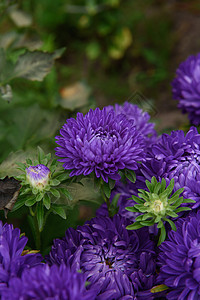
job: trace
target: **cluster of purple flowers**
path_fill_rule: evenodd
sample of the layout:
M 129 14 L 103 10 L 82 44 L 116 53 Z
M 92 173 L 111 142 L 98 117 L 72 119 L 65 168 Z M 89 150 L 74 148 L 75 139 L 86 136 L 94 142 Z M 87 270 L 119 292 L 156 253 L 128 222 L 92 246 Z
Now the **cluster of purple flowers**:
M 135 105 L 126 102 L 122 105 L 109 106 L 102 109 L 90 110 L 85 116 L 79 112 L 76 118 L 69 118 L 56 138 L 57 145 L 56 154 L 66 170 L 70 170 L 70 176 L 88 175 L 92 173 L 97 177 L 108 183 L 110 178 L 117 182 L 109 200 L 111 204 L 114 197 L 119 194 L 118 204 L 119 208 L 118 212 L 113 218 L 109 217 L 107 207 L 104 203 L 96 213 L 96 217 L 75 229 L 69 228 L 62 239 L 55 239 L 49 253 L 43 263 L 40 253 L 24 254 L 23 251 L 28 239 L 20 234 L 19 229 L 14 229 L 12 225 L 0 223 L 0 291 L 1 299 L 64 299 L 95 299 L 99 300 L 114 299 L 159 299 L 159 296 L 171 300 L 200 299 L 200 213 L 196 211 L 200 205 L 200 135 L 194 126 L 186 134 L 181 130 L 173 131 L 169 134 L 164 134 L 158 139 L 153 123 L 149 122 L 150 116 Z M 193 209 L 191 213 L 176 221 L 177 232 L 171 230 L 168 234 L 168 239 L 157 248 L 154 230 L 150 230 L 146 227 L 128 231 L 126 227 L 132 223 L 139 214 L 126 210 L 126 206 L 134 206 L 135 202 L 129 197 L 138 195 L 138 189 L 146 189 L 145 181 L 150 180 L 154 176 L 160 181 L 164 178 L 168 185 L 172 178 L 175 183 L 173 192 L 184 187 L 183 198 L 194 199 L 195 203 L 183 203 Z M 200 56 L 190 56 L 177 70 L 177 76 L 172 83 L 174 97 L 180 101 L 179 106 L 185 112 L 189 113 L 190 121 L 196 125 L 200 125 Z M 48 184 L 50 170 L 39 165 L 27 169 L 27 180 L 34 185 L 40 175 L 47 179 L 41 189 Z M 125 181 L 121 181 L 120 171 L 134 170 L 136 174 L 136 182 L 134 183 L 125 178 Z M 166 292 L 161 295 L 152 292 L 156 285 L 166 285 Z

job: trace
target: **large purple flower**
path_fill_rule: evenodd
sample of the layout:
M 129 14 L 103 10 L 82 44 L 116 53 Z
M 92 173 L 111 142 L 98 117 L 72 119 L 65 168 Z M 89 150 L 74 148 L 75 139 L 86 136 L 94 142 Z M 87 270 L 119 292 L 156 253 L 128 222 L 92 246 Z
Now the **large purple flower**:
M 163 134 L 159 142 L 148 149 L 146 163 L 142 166 L 141 170 L 145 177 L 150 180 L 153 175 L 158 179 L 165 178 L 168 183 L 173 177 L 175 181 L 174 192 L 180 188 L 184 188 L 183 197 L 192 199 L 197 202 L 194 204 L 187 204 L 194 209 L 200 206 L 200 135 L 195 127 L 191 127 L 185 136 L 183 130 L 172 131 L 171 135 Z
M 181 63 L 179 67 L 176 71 L 176 78 L 173 80 L 172 85 L 173 88 L 172 91 L 174 99 L 179 100 L 178 107 L 182 109 L 183 113 L 189 113 L 189 118 L 191 123 L 195 125 L 200 125 L 200 53 L 196 55 L 196 56 L 192 55 L 188 57 L 185 61 Z
M 132 120 L 134 123 L 139 133 L 143 136 L 144 140 L 146 146 L 149 146 L 157 140 L 157 134 L 154 128 L 155 124 L 149 122 L 150 118 L 150 115 L 146 112 L 145 112 L 136 105 L 132 104 L 126 101 L 123 105 L 115 104 L 114 109 L 117 115 L 121 114 L 125 115 L 128 120 Z M 112 106 L 109 106 L 105 109 L 109 110 L 113 108 Z
M 98 289 L 98 295 L 96 299 L 111 299 L 112 292 L 115 295 L 114 300 L 124 296 L 129 295 L 135 296 L 137 300 L 139 296 L 148 294 L 149 299 L 151 299 L 150 289 L 155 282 L 155 269 L 153 244 L 150 240 L 148 230 L 145 228 L 135 231 L 127 231 L 126 226 L 131 223 L 125 218 L 115 215 L 112 219 L 105 217 L 97 217 L 88 222 L 84 225 L 78 227 L 77 231 L 70 229 L 67 230 L 64 240 L 55 240 L 48 259 L 50 263 L 59 265 L 63 262 L 72 266 L 72 268 L 81 269 L 91 283 L 87 289 Z
M 122 114 L 117 115 L 112 108 L 108 113 L 105 107 L 102 111 L 98 108 L 93 111 L 92 108 L 84 117 L 82 113 L 78 113 L 76 119 L 72 118 L 68 119 L 60 131 L 61 136 L 56 136 L 58 146 L 56 149 L 56 155 L 60 157 L 59 161 L 63 162 L 63 168 L 71 170 L 70 176 L 78 175 L 82 174 L 87 175 L 94 171 L 95 175 L 99 178 L 102 177 L 105 182 L 108 182 L 108 178 L 115 180 L 120 178 L 118 171 L 127 168 L 135 171 L 138 167 L 138 161 L 144 161 L 144 141 L 143 137 L 137 130 L 133 120 L 129 120 Z
M 24 269 L 29 268 L 38 264 L 41 262 L 42 258 L 41 254 L 31 254 L 21 255 L 27 242 L 27 238 L 24 236 L 20 237 L 20 231 L 18 228 L 14 229 L 12 225 L 8 224 L 3 225 L 0 221 L 0 295 L 1 293 L 1 289 L 6 286 L 9 281 L 12 277 L 20 277 Z
M 73 271 L 64 264 L 58 266 L 54 265 L 50 267 L 47 265 L 41 265 L 24 271 L 21 278 L 12 278 L 9 283 L 9 288 L 5 289 L 2 293 L 2 300 L 26 300 L 30 299 L 41 300 L 47 299 L 64 300 L 75 300 L 79 299 L 84 300 L 90 300 L 95 299 L 95 290 L 87 291 L 85 287 L 86 280 L 85 279 L 85 275 L 77 272 Z
M 167 299 L 174 300 L 190 299 L 193 300 L 200 299 L 200 211 L 195 215 L 194 213 L 190 216 L 185 219 L 179 219 L 176 223 L 177 231 L 171 231 L 168 236 L 168 240 L 162 243 L 160 247 L 159 262 L 161 267 L 160 272 L 157 282 L 166 284 L 171 290 L 167 295 Z

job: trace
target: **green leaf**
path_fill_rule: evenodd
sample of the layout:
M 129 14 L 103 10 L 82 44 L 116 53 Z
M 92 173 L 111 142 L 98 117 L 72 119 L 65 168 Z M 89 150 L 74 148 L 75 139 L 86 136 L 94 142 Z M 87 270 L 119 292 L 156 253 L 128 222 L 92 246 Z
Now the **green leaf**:
M 111 190 L 108 183 L 104 182 L 103 181 L 103 185 L 102 188 L 103 186 L 103 191 L 108 199 L 109 199 L 111 194 Z
M 18 169 L 22 170 L 20 171 L 25 171 L 27 167 L 26 166 L 25 164 L 19 162 L 15 164 L 19 165 L 18 166 Z
M 64 173 L 60 175 L 56 176 L 56 179 L 60 181 L 61 182 L 66 180 L 70 178 L 68 173 L 64 172 L 66 173 Z
M 54 205 L 53 207 L 52 205 L 52 209 L 54 213 L 55 213 L 64 219 L 66 219 L 66 215 L 65 211 L 62 207 L 56 206 Z
M 160 194 L 161 193 L 165 190 L 166 186 L 166 180 L 163 178 L 162 178 L 160 190 Z
M 50 194 L 49 196 L 46 192 L 43 199 L 43 203 L 47 210 L 49 210 L 51 205 L 51 201 Z
M 40 202 L 37 204 L 36 213 L 38 223 L 39 231 L 41 232 L 43 228 L 44 222 L 44 208 L 42 202 Z
M 173 221 L 167 218 L 166 218 L 163 220 L 167 221 L 170 225 L 172 229 L 172 230 L 176 231 L 176 226 Z
M 196 201 L 191 199 L 183 199 L 182 203 L 196 203 Z
M 127 178 L 133 183 L 135 183 L 136 179 L 136 176 L 134 171 L 129 169 L 125 169 L 125 174 L 126 178 Z
M 131 212 L 139 212 L 138 208 L 137 210 L 134 206 L 132 207 L 126 207 L 125 209 Z
M 120 198 L 120 193 L 119 193 L 115 195 L 112 200 L 109 210 L 109 216 L 113 216 L 118 212 L 119 208 L 117 204 L 118 204 L 119 196 Z
M 70 192 L 65 188 L 59 188 L 59 189 L 71 202 L 73 199 L 73 198 Z
M 24 197 L 20 199 L 16 201 L 16 202 L 12 210 L 12 212 L 16 211 L 17 210 L 23 206 L 27 200 L 26 201 L 26 197 Z
M 31 159 L 26 159 L 26 163 L 31 166 L 33 164 Z
M 60 194 L 58 190 L 56 189 L 52 189 L 54 188 L 50 189 L 50 192 L 53 193 L 51 194 L 57 198 L 61 197 L 60 196 Z
M 127 226 L 126 229 L 129 230 L 136 230 L 143 227 L 143 225 L 142 225 L 138 222 L 136 222 L 132 224 Z
M 132 199 L 136 202 L 140 204 L 143 204 L 144 206 L 145 201 L 142 199 L 133 195 L 132 194 Z
M 110 190 L 112 190 L 114 188 L 115 184 L 115 180 L 113 180 L 109 178 L 108 182 L 109 184 Z
M 153 187 L 151 183 L 147 180 L 145 182 L 148 189 L 149 189 L 150 193 L 153 193 Z M 138 189 L 138 191 L 139 191 L 139 190 Z
M 161 230 L 158 242 L 158 246 L 165 240 L 166 236 L 166 231 L 164 225 L 161 227 Z
M 13 78 L 19 77 L 24 78 L 31 80 L 33 80 L 42 81 L 45 76 L 49 73 L 53 65 L 54 60 L 52 54 L 46 53 L 40 51 L 28 52 L 28 51 L 22 55 L 19 56 L 17 62 L 15 66 L 12 74 Z
M 60 183 L 61 182 L 57 179 L 51 179 L 50 181 L 50 185 L 53 186 L 58 186 Z
M 175 212 L 176 213 L 177 213 L 184 211 L 188 211 L 192 209 L 188 207 L 180 207 L 176 209 Z
M 36 197 L 36 202 L 37 202 L 41 201 L 44 195 L 40 193 L 38 193 Z
M 36 202 L 36 197 L 33 197 L 29 198 L 29 199 L 25 201 L 25 205 L 29 207 L 34 205 Z
M 40 146 L 36 147 L 38 148 L 38 160 L 41 165 L 43 159 L 45 158 L 45 154 L 43 150 Z

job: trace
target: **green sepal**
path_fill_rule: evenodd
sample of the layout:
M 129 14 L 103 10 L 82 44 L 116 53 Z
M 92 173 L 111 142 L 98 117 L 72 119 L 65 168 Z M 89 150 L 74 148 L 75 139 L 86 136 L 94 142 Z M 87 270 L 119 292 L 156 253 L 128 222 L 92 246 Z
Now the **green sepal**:
M 49 210 L 51 206 L 51 201 L 50 194 L 49 196 L 46 192 L 43 198 L 43 203 L 47 210 Z
M 126 229 L 129 230 L 134 230 L 139 229 L 143 227 L 143 225 L 142 225 L 138 222 L 136 222 L 132 224 L 127 226 Z
M 167 218 L 166 218 L 163 220 L 167 221 L 170 225 L 172 229 L 172 230 L 176 231 L 177 230 L 176 226 L 173 221 Z
M 36 202 L 36 197 L 30 197 L 29 199 L 25 201 L 25 205 L 29 207 L 34 205 Z
M 44 194 L 40 193 L 38 193 L 36 197 L 36 202 L 37 202 L 41 201 L 44 196 Z
M 166 231 L 164 225 L 161 227 L 160 236 L 159 235 L 158 245 L 157 243 L 158 247 L 166 238 Z
M 60 192 L 56 189 L 51 188 L 50 190 L 51 194 L 57 198 L 61 197 L 60 196 Z
M 49 184 L 51 185 L 49 186 L 58 186 L 60 183 L 61 182 L 57 179 L 51 179 Z
M 175 212 L 176 213 L 177 213 L 184 211 L 188 211 L 192 209 L 188 207 L 180 207 L 176 209 Z

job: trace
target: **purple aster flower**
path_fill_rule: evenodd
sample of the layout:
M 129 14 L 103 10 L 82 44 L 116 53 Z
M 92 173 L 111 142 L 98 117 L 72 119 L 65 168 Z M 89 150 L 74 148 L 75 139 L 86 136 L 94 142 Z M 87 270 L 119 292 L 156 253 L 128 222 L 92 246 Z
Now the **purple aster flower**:
M 60 157 L 59 161 L 63 162 L 63 168 L 71 170 L 70 176 L 87 175 L 94 171 L 97 178 L 102 177 L 105 182 L 108 182 L 108 178 L 115 180 L 120 178 L 118 171 L 127 168 L 135 171 L 138 167 L 138 161 L 144 161 L 144 140 L 142 136 L 137 130 L 133 120 L 128 120 L 123 114 L 117 115 L 112 108 L 108 113 L 105 107 L 102 111 L 98 108 L 93 111 L 92 108 L 84 117 L 82 113 L 78 113 L 76 119 L 72 118 L 68 119 L 60 131 L 61 136 L 56 136 L 58 146 L 56 149 L 56 155 Z
M 26 169 L 26 179 L 29 184 L 34 188 L 39 189 L 37 190 L 42 190 L 48 185 L 50 176 L 50 172 L 49 168 L 42 164 L 39 164 L 35 166 L 31 166 L 27 168 Z
M 172 83 L 172 87 L 173 98 L 179 101 L 178 107 L 182 109 L 183 113 L 189 113 L 189 119 L 192 124 L 196 125 L 200 125 L 200 53 L 196 55 L 197 56 L 192 55 L 187 58 L 184 62 L 182 62 L 176 72 L 176 77 Z
M 66 300 L 75 300 L 79 299 L 84 300 L 90 300 L 95 299 L 95 291 L 87 291 L 85 287 L 86 280 L 85 279 L 85 275 L 71 270 L 65 265 L 63 264 L 59 266 L 54 265 L 50 267 L 47 265 L 41 265 L 24 271 L 21 278 L 12 278 L 9 283 L 9 288 L 5 289 L 2 294 L 2 300 L 26 300 L 30 299 L 41 300 L 45 299 Z
M 150 118 L 150 115 L 146 112 L 145 112 L 136 105 L 132 104 L 126 101 L 123 105 L 115 104 L 114 109 L 117 115 L 121 114 L 125 115 L 127 119 L 134 121 L 135 126 L 138 131 L 143 136 L 144 140 L 146 146 L 149 146 L 157 140 L 157 134 L 155 130 L 154 129 L 155 124 L 149 122 Z M 108 106 L 107 108 L 106 106 L 107 111 L 111 110 L 113 108 L 112 106 Z
M 200 299 L 200 212 L 196 213 L 198 214 L 193 214 L 185 219 L 179 219 L 176 223 L 177 231 L 171 231 L 168 236 L 168 240 L 162 243 L 160 247 L 159 262 L 161 267 L 160 269 L 160 273 L 158 278 L 158 282 L 166 284 L 172 290 L 167 294 L 167 299 L 174 300 L 190 299 L 193 300 Z
M 195 127 L 191 127 L 185 136 L 183 130 L 172 131 L 170 135 L 166 134 L 163 134 L 159 142 L 148 149 L 147 157 L 145 164 L 142 165 L 141 170 L 145 177 L 150 180 L 153 175 L 160 180 L 163 176 L 168 184 L 173 177 L 175 182 L 174 191 L 178 190 L 180 188 L 184 188 L 183 197 L 192 199 L 197 202 L 194 204 L 186 204 L 192 207 L 192 209 L 198 208 L 200 205 L 200 141 L 200 135 Z
M 151 299 L 150 289 L 155 282 L 155 265 L 153 257 L 154 255 L 154 245 L 149 236 L 148 230 L 144 228 L 134 231 L 127 231 L 126 226 L 131 223 L 126 219 L 116 214 L 113 219 L 106 217 L 97 217 L 88 222 L 84 225 L 78 227 L 77 231 L 70 229 L 67 230 L 64 240 L 55 240 L 47 261 L 53 264 L 59 264 L 63 262 L 70 264 L 73 268 L 80 269 L 87 276 L 87 280 L 92 283 L 88 287 L 88 289 L 94 289 L 98 290 L 98 295 L 96 299 L 110 299 L 110 295 L 115 291 L 115 295 L 114 299 L 118 299 L 129 294 L 136 297 L 135 299 L 139 299 L 139 294 L 148 293 L 148 299 Z M 126 287 L 125 282 L 129 283 Z
M 6 286 L 6 285 L 12 277 L 20 277 L 24 269 L 29 268 L 38 264 L 41 262 L 42 258 L 40 254 L 31 254 L 21 255 L 27 242 L 27 238 L 23 236 L 20 238 L 20 231 L 18 228 L 14 229 L 12 225 L 8 224 L 3 225 L 0 221 L 0 295 L 1 293 L 1 289 Z

